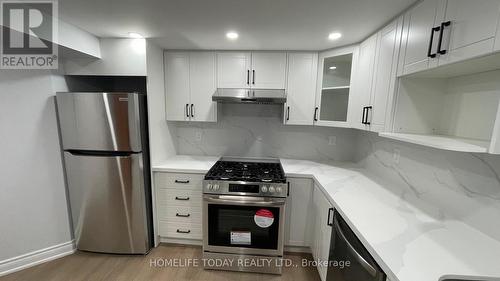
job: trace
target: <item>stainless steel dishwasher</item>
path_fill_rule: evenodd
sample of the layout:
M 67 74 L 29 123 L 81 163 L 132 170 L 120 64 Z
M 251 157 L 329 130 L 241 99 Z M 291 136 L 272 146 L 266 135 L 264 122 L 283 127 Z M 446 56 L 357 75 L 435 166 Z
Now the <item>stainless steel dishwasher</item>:
M 328 266 L 327 281 L 382 281 L 386 280 L 386 275 L 380 268 L 372 257 L 364 247 L 357 237 L 337 211 L 335 211 L 333 227 L 330 246 L 329 261 L 331 263 L 335 261 L 340 262 L 345 262 L 349 261 L 349 266 Z

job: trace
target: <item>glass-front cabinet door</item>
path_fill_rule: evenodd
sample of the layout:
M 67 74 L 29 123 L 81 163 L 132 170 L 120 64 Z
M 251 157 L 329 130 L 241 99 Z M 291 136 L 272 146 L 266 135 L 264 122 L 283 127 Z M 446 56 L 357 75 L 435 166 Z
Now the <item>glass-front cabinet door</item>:
M 348 127 L 348 118 L 349 100 L 351 97 L 351 80 L 354 62 L 357 58 L 357 47 L 347 47 L 339 49 L 324 52 L 319 54 L 318 74 L 319 73 L 316 97 L 316 105 L 314 119 L 316 125 L 340 127 Z

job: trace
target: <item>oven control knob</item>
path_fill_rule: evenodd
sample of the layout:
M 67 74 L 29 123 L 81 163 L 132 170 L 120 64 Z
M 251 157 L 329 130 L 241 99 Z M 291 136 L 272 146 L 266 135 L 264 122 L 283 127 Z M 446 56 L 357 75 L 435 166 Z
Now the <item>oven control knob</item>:
M 281 193 L 282 192 L 282 188 L 280 187 L 276 187 L 276 191 L 277 193 Z
M 212 184 L 208 184 L 207 187 L 208 190 L 212 190 L 213 188 Z
M 275 188 L 272 186 L 269 187 L 269 192 L 272 193 L 276 192 L 275 191 Z
M 261 189 L 261 191 L 265 193 L 266 192 L 268 191 L 268 187 L 266 186 L 262 186 Z
M 215 191 L 219 190 L 220 186 L 217 184 L 216 183 L 213 187 L 213 188 Z

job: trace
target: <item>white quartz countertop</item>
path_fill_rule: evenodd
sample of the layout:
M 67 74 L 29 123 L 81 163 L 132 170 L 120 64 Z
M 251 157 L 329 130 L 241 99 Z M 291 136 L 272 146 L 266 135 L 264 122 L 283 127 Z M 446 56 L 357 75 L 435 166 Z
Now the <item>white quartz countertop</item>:
M 445 216 L 436 217 L 429 214 L 422 208 L 413 205 L 400 194 L 393 191 L 398 188 L 392 188 L 392 183 L 386 182 L 367 171 L 348 164 L 324 164 L 310 161 L 286 159 L 280 159 L 287 177 L 305 177 L 312 178 L 343 217 L 391 280 L 398 281 L 436 281 L 453 277 L 459 279 L 464 276 L 483 278 L 475 280 L 500 280 L 500 242 L 459 221 L 449 219 Z M 188 156 L 176 156 L 158 165 L 153 165 L 153 171 L 204 173 L 217 161 L 218 157 Z

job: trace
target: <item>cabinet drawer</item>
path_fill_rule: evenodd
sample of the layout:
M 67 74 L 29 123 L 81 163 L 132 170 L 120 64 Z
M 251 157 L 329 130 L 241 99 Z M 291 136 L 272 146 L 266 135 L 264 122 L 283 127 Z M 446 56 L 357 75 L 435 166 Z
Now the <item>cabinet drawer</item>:
M 178 188 L 197 189 L 201 189 L 204 176 L 203 174 L 198 174 L 176 173 L 166 173 L 156 172 L 155 175 L 155 180 L 156 188 L 160 189 L 165 188 Z
M 177 223 L 170 222 L 166 221 L 159 221 L 159 235 L 163 237 L 175 238 L 188 239 L 195 239 L 202 240 L 202 231 L 201 224 Z
M 200 207 L 201 209 L 202 203 L 202 194 L 201 190 L 196 190 L 198 191 L 193 190 L 177 189 L 157 189 L 157 202 L 159 205 L 176 206 L 183 206 Z
M 201 206 L 176 206 L 158 205 L 158 219 L 167 221 L 171 222 L 192 223 L 201 224 L 202 219 L 201 212 Z

